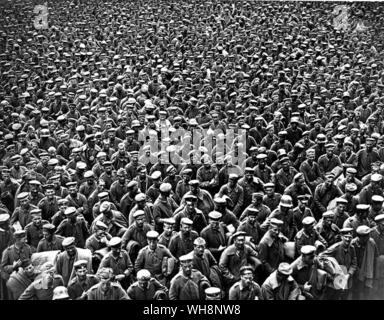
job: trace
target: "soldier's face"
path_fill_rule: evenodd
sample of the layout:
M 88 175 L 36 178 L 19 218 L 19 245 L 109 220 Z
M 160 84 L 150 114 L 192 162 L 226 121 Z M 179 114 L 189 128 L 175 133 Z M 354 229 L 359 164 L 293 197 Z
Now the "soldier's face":
M 88 269 L 84 266 L 81 266 L 80 268 L 76 270 L 76 274 L 81 280 L 86 278 L 87 270 Z
M 205 246 L 203 245 L 195 245 L 194 247 L 194 251 L 196 255 L 201 257 L 203 255 L 205 248 Z
M 188 224 L 183 223 L 182 225 L 181 223 L 180 229 L 183 234 L 187 235 L 191 232 L 192 228 L 192 226 Z
M 157 247 L 158 240 L 156 239 L 148 239 L 148 243 L 149 247 L 151 250 L 155 250 Z
M 139 287 L 144 288 L 142 289 L 148 288 L 149 280 L 148 278 L 142 278 L 138 279 L 138 281 Z
M 352 238 L 352 235 L 350 234 L 344 234 L 346 235 L 342 235 L 342 241 L 345 246 L 349 246 L 351 242 Z
M 245 237 L 243 236 L 239 236 L 235 239 L 234 243 L 237 249 L 243 249 L 245 244 Z
M 30 265 L 25 267 L 24 270 L 25 274 L 29 277 L 33 276 L 34 274 L 35 269 L 33 265 L 31 263 Z
M 32 220 L 33 224 L 37 226 L 40 226 L 42 221 L 42 220 L 41 216 L 35 216 Z
M 74 256 L 76 253 L 76 248 L 74 244 L 71 245 L 66 247 L 65 249 L 69 256 Z
M 143 227 L 145 219 L 144 216 L 140 216 L 136 218 L 136 224 L 139 228 Z
M 241 275 L 241 279 L 243 283 L 245 286 L 249 286 L 252 283 L 253 279 L 253 273 L 250 271 L 246 271 Z
M 188 276 L 190 275 L 192 271 L 193 265 L 192 261 L 188 261 L 184 262 L 181 262 L 181 267 L 183 271 L 184 274 Z

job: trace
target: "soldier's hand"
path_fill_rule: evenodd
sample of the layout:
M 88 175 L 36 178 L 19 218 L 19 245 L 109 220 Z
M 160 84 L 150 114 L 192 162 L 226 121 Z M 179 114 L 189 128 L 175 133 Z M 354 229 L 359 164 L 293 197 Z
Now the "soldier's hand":
M 312 287 L 307 281 L 304 285 L 304 290 L 306 291 L 310 291 Z

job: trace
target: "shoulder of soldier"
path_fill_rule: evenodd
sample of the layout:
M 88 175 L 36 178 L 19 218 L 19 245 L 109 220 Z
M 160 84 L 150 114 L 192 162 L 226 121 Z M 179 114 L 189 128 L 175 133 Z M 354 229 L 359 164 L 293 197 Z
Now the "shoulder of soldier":
M 100 283 L 94 285 L 88 290 L 90 291 L 94 291 L 98 289 Z
M 33 222 L 31 222 L 27 224 L 24 229 L 25 229 L 26 232 L 28 230 L 32 227 L 33 223 Z

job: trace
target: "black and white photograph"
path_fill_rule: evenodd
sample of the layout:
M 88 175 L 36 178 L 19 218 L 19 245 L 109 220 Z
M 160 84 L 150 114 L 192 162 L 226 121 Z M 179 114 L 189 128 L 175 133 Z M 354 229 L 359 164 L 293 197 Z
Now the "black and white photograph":
M 139 313 L 150 316 L 240 314 L 241 301 L 254 300 L 252 309 L 265 300 L 384 300 L 384 2 L 211 0 L 0 0 L 0 305 L 12 300 L 127 300 L 148 301 Z M 170 307 L 171 299 L 181 302 Z M 186 299 L 191 305 L 180 305 Z

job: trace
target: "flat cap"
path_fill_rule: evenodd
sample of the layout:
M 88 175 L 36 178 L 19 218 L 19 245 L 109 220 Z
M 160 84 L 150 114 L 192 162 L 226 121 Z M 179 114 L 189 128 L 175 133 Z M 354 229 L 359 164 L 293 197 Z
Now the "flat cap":
M 374 219 L 375 222 L 379 223 L 383 221 L 384 221 L 384 214 L 381 214 L 377 215 Z
M 161 179 L 161 172 L 159 171 L 155 171 L 151 174 L 151 178 L 155 180 L 159 179 L 160 177 Z
M 292 268 L 289 263 L 283 262 L 279 264 L 278 268 L 278 272 L 280 273 L 288 276 L 292 274 Z
M 66 209 L 64 213 L 64 215 L 68 216 L 69 215 L 76 213 L 76 211 L 77 211 L 75 207 L 70 207 L 66 208 Z
M 144 216 L 145 214 L 146 213 L 142 210 L 138 210 L 134 212 L 133 217 L 134 218 L 141 217 L 139 216 Z
M 275 218 L 273 218 L 270 220 L 270 224 L 274 225 L 279 226 L 283 225 L 284 223 L 283 221 Z
M 82 267 L 87 267 L 88 265 L 88 264 L 87 260 L 81 259 L 76 261 L 75 261 L 73 265 L 75 269 L 78 269 Z
M 17 238 L 22 238 L 26 236 L 26 231 L 24 230 L 19 230 L 14 232 L 14 237 Z
M 18 193 L 17 199 L 20 200 L 27 198 L 29 195 L 29 193 L 27 192 L 23 192 L 19 194 Z
M 314 217 L 308 216 L 309 217 L 305 217 L 302 221 L 302 224 L 305 225 L 313 225 L 316 221 Z
M 365 204 L 357 204 L 356 206 L 356 210 L 359 210 L 364 211 L 369 210 L 370 206 L 371 205 Z
M 97 228 L 106 230 L 108 228 L 107 225 L 100 220 L 98 220 L 95 224 L 95 225 Z
M 358 235 L 363 235 L 361 236 L 367 235 L 371 232 L 371 228 L 369 228 L 369 227 L 365 225 L 360 225 L 362 226 L 357 227 L 356 232 Z
M 372 173 L 371 180 L 371 181 L 376 182 L 378 182 L 382 180 L 382 175 L 380 174 L 374 173 L 373 175 Z
M 156 231 L 152 230 L 150 232 L 149 230 L 146 234 L 146 237 L 149 239 L 158 239 L 159 235 L 160 234 Z
M 169 183 L 163 183 L 159 186 L 161 187 L 159 188 L 161 192 L 170 192 L 172 189 L 172 185 Z
M 332 211 L 327 211 L 323 213 L 322 216 L 324 218 L 333 218 L 335 217 L 335 213 Z
M 3 213 L 5 214 L 0 214 L 0 223 L 3 223 L 9 220 L 10 219 L 10 215 L 7 213 Z
M 199 237 L 195 239 L 193 243 L 194 245 L 198 245 L 202 246 L 206 245 L 206 242 L 204 238 L 200 237 Z
M 67 237 L 63 240 L 62 245 L 64 247 L 66 247 L 71 245 L 75 243 L 75 237 Z
M 110 247 L 114 247 L 120 245 L 121 245 L 122 239 L 119 237 L 113 237 L 109 240 L 108 245 Z
M 135 201 L 138 202 L 146 200 L 146 195 L 144 193 L 140 193 L 135 196 Z
M 220 212 L 216 211 L 211 211 L 208 215 L 209 218 L 213 220 L 217 220 L 221 219 L 222 215 Z
M 372 197 L 372 201 L 375 202 L 384 202 L 384 198 L 382 196 L 378 195 L 373 195 Z
M 192 225 L 193 223 L 194 222 L 190 219 L 186 217 L 183 217 L 180 222 L 182 224 Z
M 311 255 L 315 253 L 316 249 L 316 247 L 311 245 L 306 245 L 302 246 L 301 250 L 300 250 L 303 255 Z
M 163 223 L 164 224 L 174 225 L 176 222 L 174 218 L 165 218 L 161 220 Z

